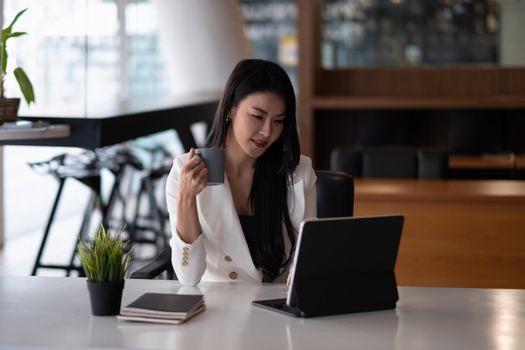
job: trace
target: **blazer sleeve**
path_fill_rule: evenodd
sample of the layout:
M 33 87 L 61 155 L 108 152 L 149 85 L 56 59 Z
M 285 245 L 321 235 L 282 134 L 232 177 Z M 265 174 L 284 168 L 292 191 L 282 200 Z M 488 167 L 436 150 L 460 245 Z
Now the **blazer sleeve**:
M 179 234 L 176 229 L 177 219 L 177 207 L 178 189 L 180 173 L 182 166 L 187 158 L 187 155 L 175 158 L 171 171 L 168 176 L 166 184 L 166 196 L 172 236 L 170 243 L 172 251 L 172 264 L 178 280 L 184 285 L 193 286 L 197 285 L 200 281 L 206 269 L 206 253 L 205 240 L 203 234 L 191 244 L 186 243 L 181 239 Z

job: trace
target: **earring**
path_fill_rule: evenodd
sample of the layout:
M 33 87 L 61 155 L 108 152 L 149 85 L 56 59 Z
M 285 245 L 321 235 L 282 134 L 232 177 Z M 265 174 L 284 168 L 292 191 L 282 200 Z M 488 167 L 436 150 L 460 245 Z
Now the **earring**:
M 227 124 L 230 120 L 230 116 L 228 114 L 225 119 L 225 121 Z

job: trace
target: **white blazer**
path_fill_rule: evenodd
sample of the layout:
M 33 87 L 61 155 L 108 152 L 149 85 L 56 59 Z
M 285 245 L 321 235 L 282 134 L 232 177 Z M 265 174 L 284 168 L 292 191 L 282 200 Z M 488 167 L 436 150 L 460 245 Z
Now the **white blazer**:
M 188 153 L 176 158 L 167 180 L 166 188 L 167 200 L 172 236 L 170 243 L 172 250 L 172 263 L 176 274 L 180 282 L 185 285 L 196 285 L 201 281 L 233 281 L 253 283 L 262 283 L 262 272 L 255 267 L 235 208 L 228 180 L 225 173 L 223 185 L 205 187 L 197 197 L 197 210 L 202 233 L 192 244 L 185 243 L 180 237 L 176 229 L 177 218 L 176 213 L 178 185 L 181 168 L 188 158 Z M 317 215 L 315 182 L 316 178 L 310 158 L 301 155 L 300 162 L 294 173 L 293 180 L 293 192 L 288 195 L 290 218 L 297 231 L 302 220 Z M 286 250 L 290 252 L 290 243 L 285 233 Z M 279 276 L 278 281 L 283 282 L 287 276 Z

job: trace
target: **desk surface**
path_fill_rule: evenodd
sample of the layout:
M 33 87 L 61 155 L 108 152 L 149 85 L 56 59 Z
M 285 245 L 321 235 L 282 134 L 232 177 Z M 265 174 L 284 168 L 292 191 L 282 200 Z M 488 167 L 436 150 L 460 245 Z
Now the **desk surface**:
M 397 179 L 355 179 L 355 187 L 356 201 L 363 199 L 371 200 L 376 199 L 382 200 L 387 197 L 399 199 L 419 201 L 472 201 L 470 200 L 493 202 L 525 202 L 525 181 L 515 180 L 429 180 Z
M 449 167 L 453 169 L 495 169 L 512 170 L 515 166 L 516 158 L 523 156 L 512 153 L 507 154 L 492 154 L 470 155 L 453 154 L 449 156 Z
M 34 127 L 20 128 L 4 128 L 0 125 L 0 140 L 4 141 L 25 140 L 44 139 L 51 138 L 55 138 L 68 137 L 70 134 L 70 129 L 69 125 L 61 124 L 54 124 L 52 125 L 38 126 Z
M 282 297 L 284 285 L 248 285 L 228 283 L 204 284 L 198 288 L 181 287 L 176 281 L 144 280 L 127 280 L 122 303 L 127 303 L 145 292 L 177 292 L 188 293 L 203 292 L 208 310 L 182 325 L 158 325 L 122 322 L 113 317 L 95 317 L 90 315 L 88 295 L 84 279 L 45 277 L 1 277 L 0 282 L 0 348 L 99 348 L 174 349 L 403 349 L 501 349 L 512 350 L 525 348 L 523 329 L 525 322 L 525 290 L 421 288 L 400 288 L 400 300 L 396 310 L 384 311 L 308 319 L 297 319 L 255 307 L 250 304 L 252 299 Z
M 160 99 L 140 100 L 132 100 L 107 106 L 92 106 L 86 111 L 79 111 L 74 109 L 58 110 L 51 108 L 43 108 L 39 110 L 33 110 L 20 114 L 22 119 L 33 121 L 40 120 L 52 123 L 66 124 L 70 126 L 70 135 L 66 137 L 48 139 L 0 140 L 0 145 L 13 145 L 79 147 L 87 149 L 92 149 L 107 146 L 163 131 L 175 129 L 178 133 L 185 148 L 195 147 L 195 142 L 191 136 L 190 127 L 195 122 L 211 122 L 219 99 L 219 94 L 215 92 L 204 92 L 195 95 L 167 97 Z

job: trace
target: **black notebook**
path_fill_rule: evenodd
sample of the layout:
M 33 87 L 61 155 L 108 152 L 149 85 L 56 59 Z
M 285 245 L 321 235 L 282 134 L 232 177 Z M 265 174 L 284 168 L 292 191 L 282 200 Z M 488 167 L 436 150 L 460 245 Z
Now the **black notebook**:
M 166 294 L 160 293 L 146 293 L 141 296 L 126 306 L 121 309 L 120 314 L 118 318 L 123 320 L 132 321 L 179 324 L 183 322 L 204 310 L 205 307 L 203 295 Z

